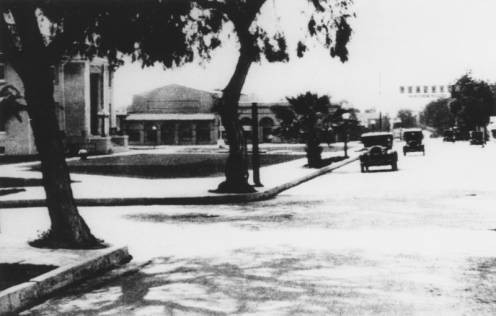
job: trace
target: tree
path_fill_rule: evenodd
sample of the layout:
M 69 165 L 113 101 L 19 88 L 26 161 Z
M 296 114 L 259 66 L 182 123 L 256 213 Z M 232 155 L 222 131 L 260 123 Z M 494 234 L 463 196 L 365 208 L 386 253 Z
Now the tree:
M 3 48 L 7 58 L 20 77 L 23 83 L 28 113 L 31 119 L 31 125 L 35 138 L 35 143 L 39 154 L 48 209 L 51 221 L 51 227 L 42 240 L 34 241 L 33 245 L 76 248 L 90 248 L 97 247 L 101 244 L 91 233 L 83 219 L 79 214 L 74 200 L 68 171 L 64 156 L 64 150 L 55 112 L 53 94 L 53 84 L 50 67 L 54 64 L 55 59 L 40 30 L 37 12 L 38 7 L 32 2 L 8 3 L 2 1 L 0 24 Z
M 413 114 L 411 110 L 405 109 L 403 109 L 398 111 L 397 116 L 400 120 L 401 122 L 398 127 L 405 128 L 409 128 L 417 126 L 417 121 L 415 115 Z
M 223 30 L 233 32 L 239 46 L 239 56 L 234 72 L 225 88 L 216 108 L 219 113 L 226 132 L 230 150 L 226 163 L 225 173 L 226 179 L 217 187 L 217 192 L 250 192 L 255 190 L 248 184 L 247 146 L 238 117 L 238 106 L 241 93 L 251 65 L 264 59 L 268 62 L 287 62 L 290 57 L 286 36 L 282 31 L 270 32 L 264 28 L 259 18 L 264 5 L 269 0 L 199 0 L 179 1 L 147 0 L 147 4 L 153 10 L 140 13 L 138 19 L 135 13 L 128 16 L 116 12 L 105 15 L 111 17 L 115 14 L 121 18 L 116 25 L 115 18 L 105 19 L 113 23 L 97 22 L 89 32 L 102 35 L 89 37 L 91 45 L 98 54 L 115 56 L 115 51 L 123 50 L 119 46 L 116 50 L 114 37 L 120 39 L 125 36 L 124 42 L 129 44 L 123 48 L 126 54 L 131 54 L 134 60 L 140 60 L 145 67 L 160 61 L 166 67 L 179 65 L 199 59 L 209 59 L 211 51 L 218 47 L 223 39 L 222 34 Z M 297 57 L 302 57 L 307 49 L 307 42 L 313 39 L 320 43 L 329 50 L 331 57 L 339 57 L 342 62 L 347 60 L 348 52 L 346 46 L 351 36 L 351 28 L 348 23 L 351 0 L 301 0 L 309 3 L 306 27 L 307 39 L 300 41 L 295 45 Z M 165 15 L 157 9 L 167 6 L 175 7 L 172 13 L 180 19 L 164 19 L 163 16 L 171 16 L 170 12 Z M 128 20 L 138 20 L 132 27 L 122 28 L 121 24 L 127 25 Z M 168 41 L 163 38 L 172 39 Z
M 459 78 L 452 87 L 451 92 L 452 99 L 449 105 L 451 111 L 455 117 L 456 126 L 463 133 L 485 127 L 489 122 L 489 118 L 491 114 L 494 103 L 494 97 L 490 87 L 487 83 L 481 80 L 476 80 L 472 78 L 470 74 L 466 74 Z
M 420 123 L 427 126 L 434 128 L 437 135 L 442 135 L 443 131 L 450 128 L 454 126 L 454 116 L 451 112 L 449 106 L 450 99 L 446 98 L 442 98 L 437 100 L 436 100 L 429 103 L 420 114 Z
M 353 108 L 345 108 L 340 105 L 333 105 L 329 114 L 326 121 L 329 126 L 327 130 L 342 136 L 341 137 L 344 143 L 344 156 L 348 158 L 348 141 L 352 138 L 356 137 L 356 134 L 361 132 L 359 121 L 356 114 L 358 110 Z
M 77 248 L 92 248 L 101 246 L 101 241 L 95 238 L 78 211 L 70 184 L 70 178 L 64 155 L 62 140 L 55 113 L 53 94 L 52 66 L 56 64 L 64 57 L 78 55 L 92 57 L 96 55 L 106 57 L 116 65 L 120 63 L 121 54 L 131 55 L 134 60 L 141 60 L 145 66 L 158 61 L 169 67 L 194 60 L 194 50 L 200 51 L 199 55 L 207 59 L 209 48 L 216 46 L 214 41 L 206 43 L 199 39 L 196 46 L 192 47 L 187 40 L 186 25 L 192 25 L 189 16 L 192 8 L 189 2 L 151 0 L 147 1 L 107 1 L 99 3 L 92 1 L 16 1 L 5 0 L 0 3 L 0 31 L 2 48 L 8 61 L 19 75 L 23 83 L 28 112 L 40 159 L 48 210 L 51 222 L 50 230 L 40 239 L 31 244 L 39 246 Z M 211 33 L 216 31 L 208 26 L 194 32 L 200 36 L 204 30 Z M 210 19 L 206 18 L 196 23 L 197 28 Z M 157 37 L 163 43 L 157 45 Z
M 43 181 L 51 223 L 51 228 L 42 241 L 44 245 L 75 248 L 85 248 L 98 247 L 101 242 L 94 237 L 78 211 L 74 200 L 60 132 L 58 127 L 54 108 L 52 72 L 51 67 L 59 62 L 62 57 L 78 55 L 107 57 L 115 66 L 121 64 L 123 55 L 131 56 L 133 61 L 139 61 L 145 66 L 150 66 L 158 62 L 169 68 L 202 59 L 208 59 L 212 50 L 219 46 L 222 27 L 226 25 L 233 26 L 238 40 L 240 53 L 235 71 L 224 91 L 219 109 L 230 145 L 230 153 L 226 163 L 226 181 L 219 185 L 219 191 L 242 192 L 252 190 L 247 181 L 247 159 L 246 145 L 237 116 L 239 97 L 251 64 L 258 61 L 263 56 L 270 62 L 288 60 L 286 40 L 282 32 L 271 35 L 256 23 L 261 7 L 268 0 L 200 0 L 178 1 L 173 0 L 115 1 L 87 1 L 3 0 L 0 4 L 0 32 L 3 51 L 23 82 L 25 97 L 37 148 L 40 157 Z M 311 0 L 313 10 L 308 19 L 308 37 L 320 40 L 330 51 L 331 57 L 339 57 L 343 62 L 347 60 L 347 44 L 351 35 L 351 29 L 347 21 L 350 0 Z M 297 54 L 300 58 L 308 48 L 302 40 L 297 46 Z
M 229 1 L 195 0 L 199 7 L 209 12 L 208 16 L 220 16 L 222 24 L 232 24 L 239 46 L 239 56 L 235 70 L 230 80 L 224 90 L 218 108 L 224 128 L 225 128 L 230 148 L 225 170 L 226 180 L 217 187 L 217 192 L 249 192 L 254 190 L 248 183 L 248 177 L 246 141 L 244 138 L 242 128 L 238 120 L 238 106 L 241 93 L 248 73 L 252 64 L 260 61 L 263 56 L 269 62 L 285 62 L 289 60 L 288 47 L 285 34 L 281 31 L 271 35 L 262 26 L 258 19 L 264 4 L 268 2 L 267 0 L 233 0 Z M 324 47 L 329 48 L 331 57 L 339 57 L 342 62 L 347 60 L 348 52 L 346 47 L 351 35 L 351 28 L 348 23 L 350 0 L 310 0 L 311 8 L 306 27 L 309 38 L 315 38 L 321 41 Z M 302 57 L 308 47 L 302 40 L 296 44 L 297 56 Z
M 309 167 L 321 167 L 322 163 L 321 155 L 322 149 L 320 145 L 326 135 L 329 116 L 329 110 L 331 106 L 330 100 L 328 96 L 320 96 L 309 92 L 291 98 L 287 98 L 290 107 L 282 106 L 278 106 L 271 108 L 281 122 L 281 127 L 277 132 L 282 135 L 293 137 L 297 135 L 306 143 L 306 153 Z

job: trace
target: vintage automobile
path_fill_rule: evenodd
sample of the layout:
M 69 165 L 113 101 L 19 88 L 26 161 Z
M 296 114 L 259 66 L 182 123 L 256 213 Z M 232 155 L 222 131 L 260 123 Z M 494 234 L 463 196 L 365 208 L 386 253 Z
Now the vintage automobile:
M 443 141 L 448 142 L 455 142 L 455 134 L 453 130 L 445 130 L 443 136 Z
M 369 133 L 361 134 L 361 140 L 364 145 L 366 152 L 360 155 L 361 172 L 368 172 L 370 166 L 376 166 L 391 165 L 393 171 L 397 171 L 397 166 L 398 156 L 396 151 L 392 150 L 393 140 L 393 134 L 388 132 L 373 132 Z
M 470 144 L 473 145 L 483 145 L 485 144 L 484 135 L 481 131 L 470 131 L 469 136 L 470 134 Z
M 405 156 L 407 152 L 422 152 L 425 156 L 425 148 L 423 144 L 422 143 L 423 138 L 424 138 L 422 130 L 419 128 L 415 129 L 409 129 L 404 131 L 403 134 L 403 139 L 404 139 L 406 143 L 403 147 L 403 153 Z

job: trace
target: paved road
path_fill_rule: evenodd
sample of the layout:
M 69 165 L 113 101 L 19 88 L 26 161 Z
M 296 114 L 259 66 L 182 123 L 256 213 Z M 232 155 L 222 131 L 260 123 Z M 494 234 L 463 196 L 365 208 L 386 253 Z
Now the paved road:
M 434 140 L 427 143 L 427 156 L 415 155 L 400 158 L 398 172 L 375 172 L 361 174 L 356 163 L 295 188 L 274 200 L 255 204 L 220 206 L 182 206 L 95 208 L 85 208 L 81 211 L 96 234 L 110 242 L 129 244 L 137 262 L 153 261 L 137 273 L 98 285 L 93 281 L 72 289 L 64 294 L 30 310 L 26 314 L 52 315 L 56 313 L 118 315 L 211 314 L 282 315 L 289 314 L 434 314 L 495 315 L 496 311 L 496 170 L 496 143 L 483 148 L 462 143 L 448 144 Z M 31 214 L 30 220 L 42 228 L 47 225 L 45 216 Z

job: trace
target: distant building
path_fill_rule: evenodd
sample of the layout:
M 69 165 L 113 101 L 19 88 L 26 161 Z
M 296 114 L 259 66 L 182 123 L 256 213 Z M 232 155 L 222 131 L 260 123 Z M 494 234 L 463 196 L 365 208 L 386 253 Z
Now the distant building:
M 357 113 L 357 119 L 360 121 L 360 125 L 373 130 L 378 129 L 379 120 L 381 114 L 375 109 L 367 109 Z
M 221 123 L 220 116 L 213 111 L 215 99 L 220 96 L 218 92 L 209 92 L 175 84 L 171 84 L 134 96 L 132 105 L 128 108 L 126 117 L 122 121 L 123 129 L 129 137 L 130 144 L 137 145 L 174 145 L 197 144 L 216 144 L 219 138 L 225 138 L 225 133 Z M 272 140 L 272 132 L 276 124 L 275 116 L 270 109 L 271 103 L 258 103 L 259 121 L 259 137 L 262 142 L 268 142 Z M 251 97 L 243 96 L 240 102 L 239 114 L 241 123 L 248 139 L 251 138 Z
M 116 124 L 112 103 L 112 71 L 105 60 L 95 58 L 91 61 L 85 59 L 75 58 L 62 62 L 53 69 L 54 75 L 54 97 L 56 104 L 56 112 L 60 129 L 63 134 L 67 149 L 76 152 L 81 148 L 85 148 L 94 153 L 107 153 L 113 151 L 112 139 L 124 149 L 127 144 L 126 137 L 122 136 L 109 137 L 110 131 Z M 25 111 L 21 113 L 22 123 L 15 118 L 0 117 L 0 153 L 8 155 L 24 155 L 37 154 L 33 134 L 29 122 L 29 115 Z M 0 80 L 13 85 L 23 93 L 23 84 L 15 70 L 4 60 L 0 58 Z
M 209 92 L 174 84 L 158 88 L 148 92 L 134 96 L 132 105 L 128 109 L 127 115 L 123 123 L 124 129 L 129 137 L 130 144 L 141 145 L 147 144 L 151 145 L 206 144 L 216 143 L 219 136 L 218 132 L 219 118 L 212 112 L 214 103 L 214 94 Z

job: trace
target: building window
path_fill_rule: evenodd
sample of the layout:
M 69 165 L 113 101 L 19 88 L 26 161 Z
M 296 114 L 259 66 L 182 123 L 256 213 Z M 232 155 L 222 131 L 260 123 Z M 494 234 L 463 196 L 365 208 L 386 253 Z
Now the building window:
M 408 93 L 411 93 L 409 94 L 413 93 L 413 87 L 409 86 L 408 89 Z
M 421 89 L 420 86 L 417 86 L 416 89 L 416 93 L 421 93 Z
M 211 130 L 211 126 L 210 122 L 197 122 L 196 125 L 196 134 L 197 142 L 200 143 L 207 143 L 211 141 L 211 135 L 210 137 Z
M 432 93 L 436 93 L 437 91 L 437 90 L 436 86 L 432 86 L 431 88 L 432 88 L 431 92 L 432 90 Z
M 428 87 L 426 86 L 423 87 L 423 92 L 426 93 L 428 93 Z
M 404 86 L 400 86 L 400 92 L 402 95 L 405 91 L 405 87 Z
M 443 93 L 445 92 L 445 87 L 443 86 L 438 87 L 440 88 L 440 92 Z

